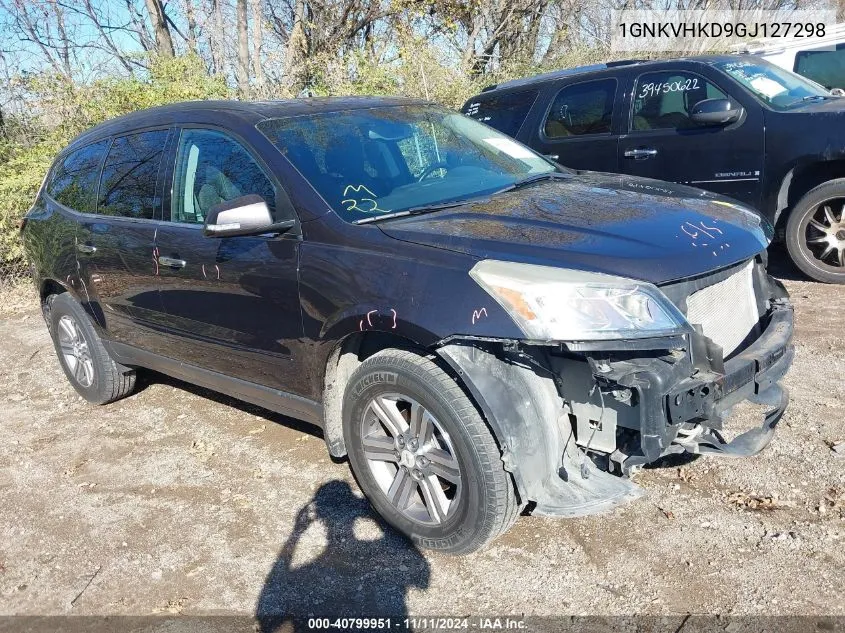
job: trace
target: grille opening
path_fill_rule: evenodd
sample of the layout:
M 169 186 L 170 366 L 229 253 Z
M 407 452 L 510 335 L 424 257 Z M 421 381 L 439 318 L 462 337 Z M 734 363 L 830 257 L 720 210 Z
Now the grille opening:
M 753 279 L 754 261 L 750 260 L 727 278 L 692 293 L 687 299 L 687 318 L 690 323 L 701 327 L 703 334 L 722 347 L 725 359 L 742 349 L 759 334 L 760 316 Z

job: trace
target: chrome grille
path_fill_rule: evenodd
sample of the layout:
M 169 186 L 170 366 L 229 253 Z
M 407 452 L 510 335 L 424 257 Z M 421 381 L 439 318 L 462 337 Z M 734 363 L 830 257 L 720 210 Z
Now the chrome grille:
M 753 285 L 753 259 L 728 278 L 700 290 L 690 295 L 687 300 L 687 319 L 691 324 L 701 325 L 704 334 L 722 347 L 725 357 L 734 351 L 757 325 L 760 317 Z

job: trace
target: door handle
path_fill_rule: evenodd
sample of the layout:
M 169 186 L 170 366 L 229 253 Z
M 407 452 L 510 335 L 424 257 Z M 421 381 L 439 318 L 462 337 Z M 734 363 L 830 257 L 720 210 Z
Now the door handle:
M 158 259 L 159 264 L 161 265 L 180 269 L 186 267 L 186 261 L 181 259 L 163 256 L 159 256 Z
M 628 158 L 632 158 L 636 160 L 641 160 L 649 158 L 657 155 L 658 151 L 656 149 L 648 148 L 639 148 L 637 149 L 626 150 L 624 153 L 624 157 Z
M 98 250 L 95 246 L 87 244 L 79 243 L 77 245 L 77 250 L 82 253 L 87 254 L 93 254 Z

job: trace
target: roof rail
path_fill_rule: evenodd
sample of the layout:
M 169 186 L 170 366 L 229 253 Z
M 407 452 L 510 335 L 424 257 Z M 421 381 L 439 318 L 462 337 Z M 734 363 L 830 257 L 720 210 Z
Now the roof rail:
M 562 69 L 536 75 L 507 81 L 499 84 L 495 84 L 485 87 L 481 92 L 487 92 L 496 89 L 516 87 L 524 85 L 529 85 L 538 82 L 556 79 L 562 77 L 601 70 L 608 68 L 610 64 L 601 63 L 596 64 L 587 65 L 566 69 Z
M 481 90 L 482 93 L 487 92 L 501 88 L 511 88 L 559 78 L 574 75 L 602 70 L 609 68 L 631 65 L 650 61 L 646 59 L 628 59 L 626 60 L 618 60 L 588 65 L 584 65 L 567 69 L 562 69 L 518 79 L 511 80 L 498 84 L 492 84 L 485 87 Z
M 618 60 L 606 62 L 606 66 L 609 68 L 625 66 L 636 64 L 649 61 L 648 59 L 628 59 L 626 60 Z

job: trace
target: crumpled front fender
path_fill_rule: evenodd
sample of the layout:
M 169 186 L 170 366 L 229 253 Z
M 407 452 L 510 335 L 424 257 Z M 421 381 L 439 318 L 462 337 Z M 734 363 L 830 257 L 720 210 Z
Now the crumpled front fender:
M 599 469 L 576 447 L 572 427 L 567 417 L 552 374 L 534 362 L 531 357 L 516 351 L 506 350 L 503 344 L 491 343 L 454 341 L 436 350 L 458 376 L 480 408 L 499 443 L 505 468 L 512 473 L 522 502 L 535 502 L 534 514 L 574 517 L 603 512 L 643 495 L 642 489 L 628 479 L 617 477 Z

